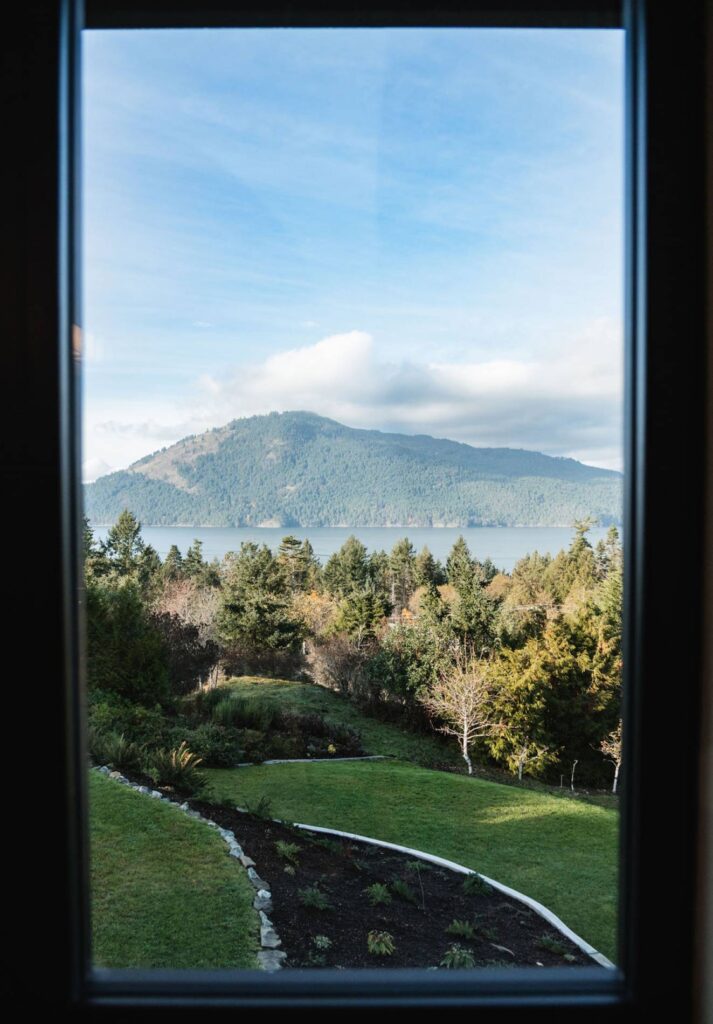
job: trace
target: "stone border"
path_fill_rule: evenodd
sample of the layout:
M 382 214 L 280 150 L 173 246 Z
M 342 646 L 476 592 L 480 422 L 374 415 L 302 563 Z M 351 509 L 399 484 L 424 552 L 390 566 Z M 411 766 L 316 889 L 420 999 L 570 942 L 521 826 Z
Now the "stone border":
M 272 911 L 272 895 L 268 885 L 257 873 L 255 863 L 244 851 L 232 831 L 222 828 L 215 822 L 196 811 L 192 810 L 187 802 L 180 803 L 157 790 L 132 782 L 121 773 L 104 764 L 93 769 L 138 792 L 174 805 L 189 817 L 198 820 L 215 829 L 227 844 L 230 856 L 236 858 L 247 871 L 248 877 L 256 892 L 253 902 L 253 908 L 259 913 L 261 950 L 256 954 L 260 969 L 270 972 L 280 970 L 288 954 L 278 949 L 282 942 L 266 912 Z
M 566 937 L 600 965 L 609 969 L 616 969 L 616 965 L 573 931 L 558 917 L 546 907 L 534 899 L 480 873 L 457 863 L 425 852 L 365 836 L 329 828 L 301 823 L 294 823 L 295 827 L 308 831 L 332 835 L 386 848 L 415 857 L 462 874 L 476 875 L 493 888 L 523 903 L 542 917 L 553 927 Z

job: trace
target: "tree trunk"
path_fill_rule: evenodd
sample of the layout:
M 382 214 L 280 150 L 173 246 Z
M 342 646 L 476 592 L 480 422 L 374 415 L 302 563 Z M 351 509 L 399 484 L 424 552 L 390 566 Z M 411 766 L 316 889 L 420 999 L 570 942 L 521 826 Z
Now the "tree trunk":
M 469 775 L 473 775 L 472 763 L 468 753 L 468 748 L 467 727 L 464 726 L 462 741 L 462 753 L 467 765 Z
M 617 761 L 615 764 L 615 770 L 612 791 L 613 794 L 616 794 L 617 790 L 618 777 L 619 773 L 620 767 L 621 762 Z

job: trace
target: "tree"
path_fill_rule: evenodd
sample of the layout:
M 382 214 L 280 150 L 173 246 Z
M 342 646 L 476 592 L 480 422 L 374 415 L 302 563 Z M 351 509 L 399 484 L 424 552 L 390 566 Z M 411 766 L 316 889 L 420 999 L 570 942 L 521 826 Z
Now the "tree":
M 442 673 L 430 692 L 421 697 L 422 704 L 432 716 L 442 724 L 437 726 L 439 731 L 457 738 L 470 776 L 473 772 L 470 748 L 476 739 L 490 734 L 494 727 L 492 686 L 484 662 L 461 648 L 453 667 Z
M 612 789 L 612 793 L 616 794 L 620 768 L 622 761 L 622 722 L 620 720 L 615 730 L 600 743 L 599 749 L 614 767 L 614 775 Z
M 185 569 L 182 554 L 175 544 L 171 546 L 162 566 L 162 574 L 165 581 L 176 581 L 183 578 Z
M 287 588 L 293 592 L 313 590 L 319 582 L 321 568 L 316 558 L 311 543 L 306 539 L 302 542 L 290 534 L 282 539 L 276 557 L 284 576 Z
M 330 593 L 339 597 L 346 597 L 353 589 L 363 587 L 369 577 L 369 569 L 366 546 L 352 534 L 345 542 L 340 549 L 331 556 L 324 569 L 324 583 Z
M 424 546 L 419 554 L 416 556 L 414 570 L 414 580 L 417 586 L 423 586 L 430 584 L 437 586 L 446 582 L 446 576 L 442 566 L 434 557 L 427 546 Z
M 416 587 L 416 559 L 414 547 L 407 538 L 403 538 L 395 544 L 389 557 L 389 575 L 391 595 L 391 603 L 396 611 L 399 612 L 408 605 L 408 601 Z
M 134 579 L 144 590 L 148 589 L 161 570 L 161 562 L 155 550 L 145 543 L 141 535 L 141 525 L 128 509 L 124 509 L 109 532 L 102 548 L 102 553 L 107 562 L 109 572 L 114 576 Z
M 281 568 L 266 544 L 261 547 L 251 542 L 244 542 L 238 555 L 231 560 L 223 588 L 221 607 L 218 616 L 218 631 L 223 642 L 259 653 L 266 650 L 281 651 L 297 650 L 304 636 L 304 626 L 294 613 Z
M 473 569 L 473 563 L 467 543 L 461 535 L 455 542 L 447 559 L 446 566 L 446 571 L 449 583 L 458 588 L 461 583 L 472 579 Z
M 352 590 L 349 595 L 341 601 L 334 625 L 337 630 L 345 632 L 352 638 L 358 648 L 362 647 L 366 641 L 374 638 L 379 624 L 383 621 L 385 613 L 383 605 L 372 583 L 368 582 L 363 588 Z

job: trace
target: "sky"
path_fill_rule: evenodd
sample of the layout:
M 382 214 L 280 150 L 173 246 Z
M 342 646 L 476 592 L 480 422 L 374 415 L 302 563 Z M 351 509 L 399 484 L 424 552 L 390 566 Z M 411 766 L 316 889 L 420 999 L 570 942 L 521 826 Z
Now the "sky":
M 446 437 L 480 446 L 527 448 L 610 468 L 622 468 L 623 36 L 619 30 L 407 29 L 85 31 L 83 66 L 83 156 L 84 456 L 87 481 L 183 438 L 240 417 L 276 411 L 307 409 L 352 426 Z

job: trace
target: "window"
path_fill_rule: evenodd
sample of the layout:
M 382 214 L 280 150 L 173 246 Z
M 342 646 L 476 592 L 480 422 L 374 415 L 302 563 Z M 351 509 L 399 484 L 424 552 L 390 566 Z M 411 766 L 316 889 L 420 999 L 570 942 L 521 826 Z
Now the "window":
M 702 571 L 704 400 L 702 175 L 703 131 L 703 8 L 693 4 L 673 22 L 664 10 L 637 3 L 629 9 L 630 49 L 629 314 L 630 318 L 629 445 L 627 648 L 631 772 L 627 789 L 623 869 L 625 888 L 623 983 L 614 978 L 595 990 L 575 977 L 546 979 L 544 991 L 535 977 L 478 977 L 475 989 L 457 977 L 447 986 L 420 978 L 396 993 L 380 978 L 359 980 L 349 998 L 481 1001 L 496 1015 L 511 1000 L 552 1002 L 546 1013 L 570 1019 L 574 1005 L 602 1018 L 625 996 L 628 1007 L 652 1006 L 687 1015 L 691 989 L 697 717 L 700 686 Z M 43 627 L 33 675 L 41 682 L 43 707 L 33 726 L 37 775 L 32 793 L 44 792 L 66 764 L 69 784 L 58 821 L 70 844 L 48 860 L 40 849 L 42 873 L 24 873 L 29 887 L 42 881 L 46 917 L 40 956 L 36 944 L 19 942 L 18 976 L 38 987 L 37 964 L 41 963 L 46 991 L 77 999 L 114 997 L 129 1002 L 200 996 L 207 1000 L 236 995 L 226 980 L 189 978 L 131 979 L 133 994 L 115 978 L 109 987 L 85 986 L 83 949 L 86 932 L 81 824 L 82 746 L 78 741 L 77 626 L 72 596 L 77 564 L 76 466 L 73 448 L 71 346 L 81 341 L 70 329 L 74 304 L 71 269 L 73 137 L 71 133 L 73 7 L 35 8 L 27 14 L 9 67 L 11 109 L 19 125 L 31 120 L 36 133 L 29 143 L 27 169 L 9 160 L 10 195 L 25 194 L 35 202 L 13 209 L 19 274 L 9 278 L 8 301 L 13 334 L 24 343 L 9 348 L 7 358 L 22 401 L 8 436 L 16 439 L 3 467 L 19 507 L 27 511 L 24 534 L 47 539 L 46 545 L 26 553 L 14 603 L 20 611 L 18 626 L 8 636 L 20 636 L 29 606 Z M 266 978 L 241 991 L 240 998 L 336 1000 L 343 992 L 338 979 L 318 991 L 314 976 L 303 980 Z M 683 452 L 695 468 L 686 481 L 687 523 L 677 542 L 676 593 L 687 600 L 669 601 L 661 567 L 674 516 L 681 510 L 677 491 Z M 676 694 L 677 772 L 656 772 L 661 736 L 671 732 L 671 690 Z M 96 7 L 95 24 L 169 19 L 160 9 L 104 14 Z M 60 732 L 64 704 L 46 681 L 65 674 L 69 688 L 68 730 Z M 524 3 L 502 20 L 510 25 L 535 16 Z M 56 82 L 60 81 L 60 159 L 55 152 Z M 674 898 L 663 878 L 689 879 Z M 563 3 L 559 18 L 577 18 L 579 5 Z M 19 922 L 18 935 L 30 935 L 30 914 Z M 170 17 L 192 23 L 188 7 Z M 61 374 L 55 373 L 59 337 Z

